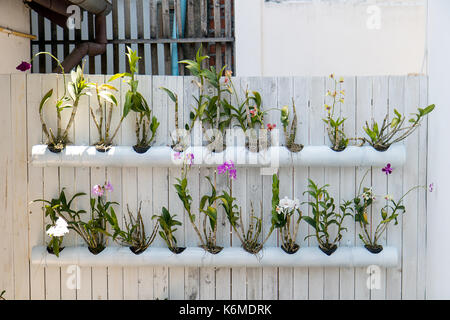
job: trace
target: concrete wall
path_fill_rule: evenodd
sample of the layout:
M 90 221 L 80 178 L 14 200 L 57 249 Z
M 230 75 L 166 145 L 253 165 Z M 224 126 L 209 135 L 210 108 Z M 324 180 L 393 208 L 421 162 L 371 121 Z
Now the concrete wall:
M 23 60 L 29 61 L 30 57 L 30 41 L 29 39 L 6 34 L 0 31 L 0 46 L 1 50 L 0 59 L 0 74 L 3 74 L 19 72 L 14 68 Z M 25 33 L 29 33 L 30 29 L 29 16 L 29 11 L 25 6 L 21 0 L 0 0 L 0 26 L 6 28 Z
M 241 76 L 259 75 L 268 76 L 286 76 L 290 75 L 321 76 L 334 72 L 340 75 L 393 75 L 425 72 L 426 14 L 426 0 L 380 0 L 376 1 L 364 0 L 342 0 L 338 1 L 322 0 L 275 1 L 253 0 L 236 0 L 236 54 L 237 74 Z

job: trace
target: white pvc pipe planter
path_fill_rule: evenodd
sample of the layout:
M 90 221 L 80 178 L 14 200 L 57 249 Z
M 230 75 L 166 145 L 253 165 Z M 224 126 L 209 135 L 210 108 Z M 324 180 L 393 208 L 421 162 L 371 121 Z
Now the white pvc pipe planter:
M 194 153 L 194 166 L 209 167 L 214 167 L 226 161 L 232 160 L 239 167 L 280 167 L 297 166 L 320 167 L 324 166 L 331 167 L 344 167 L 365 166 L 382 167 L 389 163 L 397 167 L 402 166 L 406 160 L 406 150 L 404 145 L 398 144 L 390 147 L 387 151 L 379 152 L 369 146 L 357 147 L 351 146 L 340 152 L 335 152 L 327 146 L 306 146 L 300 153 L 292 153 L 283 147 L 271 147 L 265 151 L 254 153 L 243 147 L 228 147 L 223 153 L 210 153 L 206 147 L 190 147 L 183 153 Z M 175 152 L 169 147 L 165 146 L 152 147 L 145 154 L 138 154 L 129 146 L 117 146 L 105 153 L 97 152 L 94 146 L 67 146 L 62 152 L 57 154 L 49 151 L 46 145 L 35 145 L 32 149 L 32 164 L 37 167 L 164 167 L 180 167 L 183 161 L 174 159 Z
M 317 247 L 310 247 L 300 248 L 296 254 L 288 254 L 277 247 L 267 247 L 256 255 L 248 253 L 241 248 L 228 247 L 223 249 L 220 253 L 214 255 L 207 252 L 203 249 L 198 247 L 189 247 L 179 254 L 174 254 L 166 248 L 150 248 L 138 256 L 125 247 L 108 247 L 98 255 L 94 255 L 85 247 L 67 247 L 61 252 L 59 257 L 48 253 L 45 246 L 39 246 L 32 249 L 31 261 L 33 265 L 50 266 L 64 266 L 73 265 L 89 267 L 104 266 L 136 267 L 147 266 L 161 266 L 212 267 L 365 267 L 373 265 L 384 267 L 397 267 L 399 261 L 397 249 L 393 247 L 385 247 L 379 254 L 372 254 L 363 247 L 340 247 L 329 257 Z

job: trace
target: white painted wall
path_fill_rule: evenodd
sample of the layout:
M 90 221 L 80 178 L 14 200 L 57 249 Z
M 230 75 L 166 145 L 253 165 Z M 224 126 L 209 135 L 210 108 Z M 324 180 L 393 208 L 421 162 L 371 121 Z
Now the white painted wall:
M 429 0 L 428 22 L 429 100 L 439 106 L 429 120 L 428 183 L 434 182 L 436 191 L 429 195 L 427 207 L 428 214 L 427 225 L 427 299 L 450 299 L 450 256 L 448 248 L 448 231 L 450 227 L 450 212 L 448 204 L 448 192 L 450 188 L 450 170 L 448 163 L 450 152 L 448 139 L 450 112 L 447 93 L 450 86 L 450 80 L 448 76 L 450 65 L 448 57 L 450 56 L 450 39 L 446 35 L 450 29 L 450 22 L 448 18 L 450 11 L 450 0 Z
M 236 64 L 237 76 L 287 76 L 291 75 L 322 76 L 334 73 L 345 75 L 399 75 L 424 72 L 424 60 L 426 36 L 426 0 L 346 0 L 337 1 L 323 0 L 272 1 L 256 0 L 236 0 Z
M 22 60 L 29 61 L 30 57 L 30 40 L 25 38 L 10 35 L 0 32 L 0 45 L 1 51 L 0 58 L 0 74 L 14 73 L 19 72 L 15 68 Z M 29 11 L 25 6 L 22 1 L 16 0 L 0 0 L 0 26 L 25 33 L 29 33 L 30 26 L 29 17 Z

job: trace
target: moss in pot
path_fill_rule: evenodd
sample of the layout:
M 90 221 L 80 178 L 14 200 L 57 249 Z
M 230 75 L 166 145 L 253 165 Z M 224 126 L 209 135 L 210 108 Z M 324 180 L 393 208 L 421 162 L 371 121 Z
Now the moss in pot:
M 301 247 L 297 244 L 295 244 L 291 245 L 293 246 L 287 247 L 283 244 L 281 247 L 281 248 L 285 253 L 290 254 L 295 254 L 300 248 Z
M 379 245 L 372 246 L 368 245 L 363 246 L 370 252 L 374 254 L 378 254 L 379 253 L 383 250 L 383 246 Z
M 338 248 L 337 245 L 330 245 L 332 246 L 328 247 L 319 246 L 319 249 L 324 253 L 329 256 L 334 253 L 337 249 Z

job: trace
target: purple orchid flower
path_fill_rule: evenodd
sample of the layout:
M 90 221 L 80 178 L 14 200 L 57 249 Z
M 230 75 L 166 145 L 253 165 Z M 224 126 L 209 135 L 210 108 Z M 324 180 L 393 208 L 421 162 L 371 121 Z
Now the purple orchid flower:
M 111 183 L 109 181 L 104 187 L 104 189 L 110 192 L 113 192 L 113 187 Z
M 20 64 L 15 68 L 18 70 L 24 72 L 31 69 L 32 65 L 30 63 L 23 61 L 22 60 L 21 64 Z
M 181 153 L 180 152 L 176 152 L 175 154 L 174 152 L 174 160 L 180 160 L 181 158 Z
M 390 163 L 388 163 L 386 167 L 382 168 L 382 172 L 383 172 L 387 175 L 392 174 L 393 170 L 393 168 L 392 168 Z
M 188 153 L 186 156 L 187 161 L 189 162 L 189 166 L 192 166 L 194 163 L 194 154 L 192 153 Z
M 225 162 L 221 165 L 217 167 L 219 175 L 220 174 L 222 174 L 228 172 L 230 178 L 232 179 L 236 179 L 236 171 L 234 163 L 230 160 L 229 162 Z
M 103 187 L 99 185 L 95 185 L 92 189 L 92 193 L 97 196 L 99 197 L 103 196 L 104 192 Z
M 433 192 L 434 188 L 434 183 L 432 183 L 430 184 L 428 189 L 430 193 Z

